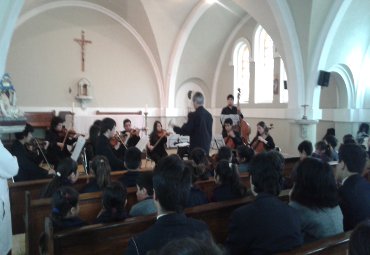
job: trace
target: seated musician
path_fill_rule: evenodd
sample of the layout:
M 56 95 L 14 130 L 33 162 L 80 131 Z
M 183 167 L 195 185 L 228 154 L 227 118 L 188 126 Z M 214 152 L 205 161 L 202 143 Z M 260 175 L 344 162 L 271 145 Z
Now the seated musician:
M 256 135 L 252 141 L 251 144 L 251 148 L 257 153 L 259 153 L 270 150 L 275 148 L 274 140 L 273 139 L 269 134 L 269 126 L 268 128 L 264 121 L 261 121 L 257 123 L 257 131 Z
M 244 144 L 249 144 L 249 137 L 251 133 L 251 128 L 249 124 L 249 123 L 244 120 L 244 117 L 242 113 L 239 114 L 239 119 L 240 135 Z
M 32 133 L 34 129 L 31 125 L 27 123 L 23 131 L 15 134 L 16 139 L 13 143 L 11 150 L 13 155 L 17 157 L 19 168 L 18 174 L 14 178 L 15 181 L 26 181 L 31 180 L 42 179 L 50 177 L 49 175 L 55 174 L 55 172 L 52 168 L 48 171 L 38 166 L 43 159 L 42 154 L 38 155 L 29 151 L 26 147 L 26 144 L 31 142 L 33 138 Z
M 238 114 L 238 110 L 241 110 L 234 106 L 234 96 L 231 94 L 230 93 L 227 97 L 227 106 L 224 107 L 221 112 L 221 115 L 234 115 Z M 226 137 L 227 135 L 227 131 L 225 129 L 224 124 L 222 127 L 222 133 L 223 137 Z M 221 123 L 222 125 L 222 120 Z
M 138 129 L 133 129 L 131 126 L 131 120 L 127 119 L 126 119 L 123 121 L 124 131 L 122 131 L 123 136 L 126 136 L 127 141 L 123 141 L 126 143 L 127 148 L 135 146 L 139 142 L 140 138 L 140 130 Z
M 243 144 L 242 140 L 239 133 L 233 130 L 233 122 L 231 118 L 227 118 L 224 122 L 224 128 L 226 132 L 225 136 L 224 137 L 225 145 L 231 149 L 236 149 L 237 147 L 238 146 Z
M 116 122 L 111 118 L 105 118 L 104 120 L 103 118 L 101 125 L 101 129 L 99 137 L 97 140 L 96 149 L 96 155 L 100 155 L 105 156 L 108 160 L 111 167 L 112 171 L 125 169 L 124 165 L 124 161 L 118 158 L 117 157 L 114 153 L 111 145 L 109 140 L 115 135 L 116 129 Z
M 92 161 L 96 154 L 96 146 L 97 140 L 100 134 L 100 125 L 93 124 L 90 128 L 89 131 L 89 137 L 86 141 L 85 145 L 86 151 L 87 169 L 90 169 L 90 161 Z
M 153 130 L 149 136 L 149 143 L 147 146 L 147 153 L 150 158 L 151 159 L 157 164 L 160 159 L 168 155 L 166 151 L 167 135 L 169 135 L 170 134 L 163 129 L 162 130 L 162 125 L 160 121 L 155 121 L 153 126 Z
M 68 149 L 66 145 L 72 145 L 76 142 L 76 138 L 70 137 L 69 135 L 69 131 L 65 131 L 62 125 L 64 121 L 61 117 L 54 116 L 51 121 L 50 128 L 46 134 L 45 140 L 49 142 L 47 153 L 47 157 L 50 163 L 56 168 L 59 162 L 63 159 L 72 156 Z

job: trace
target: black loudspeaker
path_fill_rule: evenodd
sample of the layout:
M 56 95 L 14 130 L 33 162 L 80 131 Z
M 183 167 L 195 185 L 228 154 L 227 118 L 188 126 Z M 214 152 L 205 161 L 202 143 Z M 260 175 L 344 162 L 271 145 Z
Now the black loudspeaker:
M 284 89 L 287 90 L 288 89 L 287 84 L 287 80 L 284 80 Z
M 325 72 L 327 71 L 320 70 L 318 80 L 318 82 L 317 82 L 319 86 L 323 86 L 328 87 L 330 78 L 330 72 Z

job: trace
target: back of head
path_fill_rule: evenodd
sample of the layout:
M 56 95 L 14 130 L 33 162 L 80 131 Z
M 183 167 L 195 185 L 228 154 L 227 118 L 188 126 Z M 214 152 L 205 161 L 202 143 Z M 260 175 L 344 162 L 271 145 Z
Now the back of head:
M 202 93 L 198 92 L 197 92 L 193 95 L 192 100 L 192 102 L 200 106 L 202 106 L 204 103 L 204 97 Z
M 204 149 L 198 147 L 196 148 L 195 148 L 191 151 L 190 158 L 192 160 L 198 165 L 199 164 L 207 164 L 208 162 L 206 153 Z
M 106 131 L 111 130 L 116 126 L 116 121 L 111 118 L 104 118 L 101 123 L 100 134 L 104 134 Z
M 141 163 L 141 152 L 138 148 L 134 147 L 131 147 L 127 149 L 124 156 L 124 160 L 126 167 L 130 170 L 135 170 L 139 168 Z
M 237 147 L 237 152 L 240 158 L 244 159 L 244 162 L 250 162 L 254 156 L 255 154 L 254 150 L 249 147 L 245 145 L 241 145 Z
M 218 154 L 218 160 L 220 160 L 224 159 L 230 161 L 231 161 L 232 157 L 232 152 L 230 148 L 225 146 L 223 146 L 219 149 Z
M 338 197 L 336 180 L 330 165 L 320 160 L 309 157 L 301 161 L 296 169 L 295 184 L 290 199 L 312 209 L 332 208 L 338 205 Z
M 58 222 L 62 219 L 66 217 L 73 207 L 76 207 L 78 203 L 79 198 L 79 194 L 74 188 L 67 186 L 63 186 L 55 191 L 52 195 L 51 203 L 52 207 L 52 218 L 54 222 L 54 223 L 58 224 Z
M 313 147 L 311 142 L 307 140 L 305 140 L 301 142 L 298 146 L 298 151 L 301 153 L 305 152 L 307 156 L 310 156 L 311 155 L 313 151 Z
M 369 134 L 369 124 L 365 123 L 361 123 L 360 125 L 357 133 L 363 132 L 364 133 Z
M 139 176 L 137 177 L 136 182 L 136 183 L 139 187 L 141 189 L 145 188 L 147 192 L 148 195 L 151 196 L 153 195 L 153 173 L 151 172 L 141 172 Z
M 225 253 L 211 240 L 204 238 L 197 239 L 193 238 L 184 238 L 182 239 L 176 239 L 168 243 L 163 247 L 161 249 L 157 254 L 160 255 L 221 255 Z
M 17 140 L 21 140 L 26 137 L 27 137 L 28 134 L 33 132 L 34 130 L 34 128 L 28 123 L 26 123 L 26 125 L 23 131 L 21 132 L 15 133 L 15 137 Z
M 326 135 L 328 136 L 325 136 L 324 140 L 333 148 L 335 148 L 336 147 L 338 142 L 335 136 L 331 135 Z
M 186 167 L 188 168 L 191 173 L 191 178 L 193 185 L 196 181 L 201 180 L 208 180 L 208 177 L 206 172 L 206 168 L 204 164 L 200 164 L 198 165 L 192 160 L 185 160 L 184 162 Z
M 100 126 L 94 125 L 92 125 L 89 130 L 89 140 L 94 147 L 96 146 L 96 142 L 98 137 L 100 134 Z
M 348 134 L 344 135 L 342 141 L 343 139 L 343 144 L 356 144 L 355 140 L 352 134 Z
M 254 187 L 254 192 L 259 193 L 268 193 L 275 196 L 279 195 L 281 188 L 281 178 L 282 178 L 280 169 L 274 164 L 271 154 L 265 152 L 257 154 L 251 161 L 250 170 L 252 183 Z
M 103 197 L 102 197 L 104 209 L 109 212 L 111 212 L 113 216 L 121 214 L 124 210 L 125 203 L 127 198 L 127 190 L 125 186 L 118 182 L 112 182 L 112 184 L 107 186 L 104 190 L 103 193 Z
M 99 189 L 102 189 L 111 183 L 111 178 L 110 174 L 111 172 L 111 168 L 108 160 L 105 156 L 99 155 L 93 158 L 91 165 L 91 167 L 94 173 Z
M 232 188 L 233 192 L 241 196 L 244 196 L 246 192 L 244 185 L 242 185 L 236 164 L 230 163 L 229 161 L 225 160 L 220 160 L 217 165 L 215 171 L 215 176 L 219 178 L 219 182 L 222 184 L 230 185 Z
M 370 221 L 368 220 L 367 220 L 357 226 L 352 233 L 350 237 L 348 255 L 365 255 L 370 254 L 370 247 L 369 243 L 370 237 Z
M 344 144 L 340 146 L 338 154 L 339 160 L 339 162 L 343 161 L 347 167 L 348 171 L 350 172 L 357 173 L 361 174 L 363 171 L 365 167 L 367 159 L 367 154 L 365 150 L 360 146 L 356 144 Z
M 169 211 L 182 212 L 187 202 L 190 190 L 191 184 L 191 174 L 189 169 L 185 165 L 183 161 L 176 155 L 170 155 L 160 160 L 154 171 L 153 180 L 153 186 L 156 197 L 160 205 L 165 211 Z
M 266 152 L 272 157 L 272 161 L 275 167 L 281 171 L 281 173 L 283 172 L 285 164 L 285 159 L 282 154 L 278 151 L 274 150 Z

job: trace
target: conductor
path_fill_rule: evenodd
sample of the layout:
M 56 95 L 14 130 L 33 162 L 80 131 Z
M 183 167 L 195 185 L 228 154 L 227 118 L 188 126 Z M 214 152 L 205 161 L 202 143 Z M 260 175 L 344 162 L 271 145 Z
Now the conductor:
M 209 153 L 212 136 L 212 126 L 213 120 L 212 116 L 204 107 L 204 97 L 201 92 L 196 92 L 192 98 L 193 105 L 196 111 L 189 113 L 188 117 L 188 121 L 182 127 L 174 126 L 173 129 L 175 133 L 182 135 L 189 135 L 190 139 L 189 154 L 194 148 L 199 147 L 205 150 L 207 154 Z

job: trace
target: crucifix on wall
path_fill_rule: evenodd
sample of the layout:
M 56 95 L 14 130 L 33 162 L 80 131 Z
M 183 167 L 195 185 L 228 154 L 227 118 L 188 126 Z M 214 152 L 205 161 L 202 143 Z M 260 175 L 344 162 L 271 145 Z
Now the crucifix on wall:
M 85 33 L 82 29 L 81 34 L 81 39 L 74 39 L 74 41 L 78 43 L 80 45 L 81 49 L 81 69 L 83 73 L 85 69 L 85 45 L 89 43 L 91 43 L 93 42 L 89 40 L 85 40 Z

